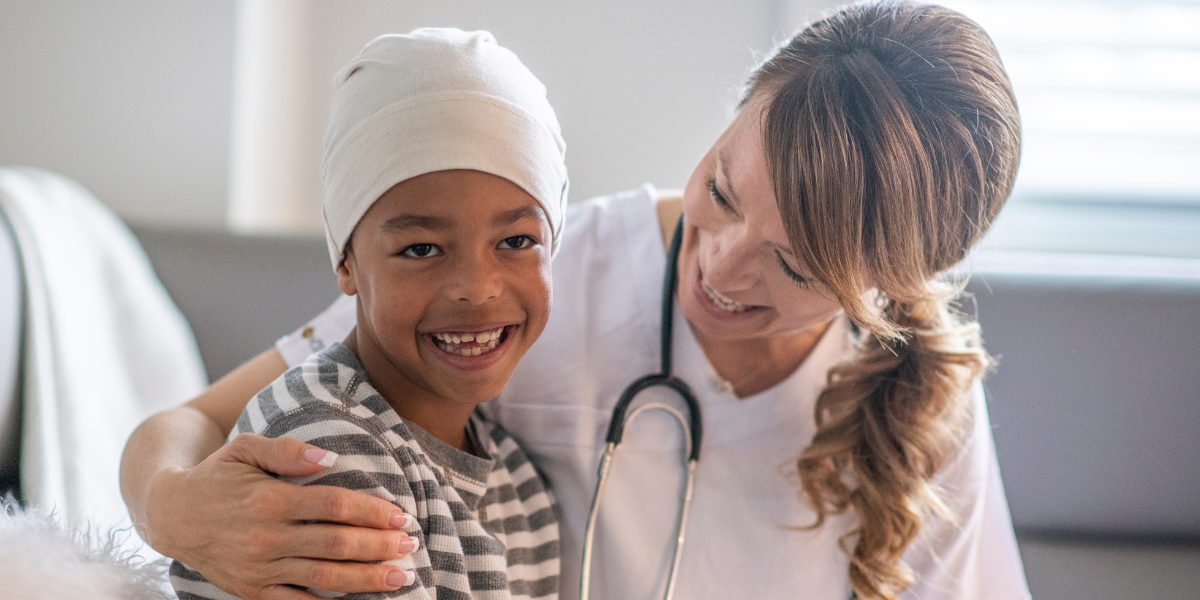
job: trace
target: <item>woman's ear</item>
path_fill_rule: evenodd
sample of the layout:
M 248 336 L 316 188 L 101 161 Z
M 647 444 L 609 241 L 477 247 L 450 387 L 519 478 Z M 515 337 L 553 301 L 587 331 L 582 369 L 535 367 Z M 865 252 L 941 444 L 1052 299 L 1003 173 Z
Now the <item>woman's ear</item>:
M 343 293 L 349 296 L 357 294 L 356 265 L 354 255 L 350 244 L 347 244 L 343 259 L 336 269 L 339 287 Z

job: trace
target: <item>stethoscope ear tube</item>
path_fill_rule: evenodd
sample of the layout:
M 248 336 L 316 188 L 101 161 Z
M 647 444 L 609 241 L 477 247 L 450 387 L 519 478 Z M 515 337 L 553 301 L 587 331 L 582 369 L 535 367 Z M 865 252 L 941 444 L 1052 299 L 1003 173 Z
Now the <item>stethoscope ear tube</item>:
M 660 341 L 660 372 L 644 376 L 635 381 L 624 390 L 613 410 L 606 440 L 609 445 L 619 445 L 622 441 L 626 423 L 626 414 L 632 402 L 639 393 L 651 387 L 664 386 L 675 390 L 687 404 L 688 418 L 686 425 L 691 439 L 688 455 L 689 461 L 697 461 L 700 453 L 703 425 L 700 406 L 691 388 L 683 381 L 672 374 L 673 356 L 673 311 L 678 282 L 678 260 L 682 243 L 683 221 L 682 216 L 675 229 L 667 254 L 661 308 Z
M 674 594 L 701 445 L 703 429 L 702 417 L 699 403 L 690 387 L 672 373 L 673 309 L 678 280 L 678 259 L 682 240 L 683 224 L 682 217 L 677 226 L 668 251 L 664 282 L 660 339 L 661 349 L 661 371 L 644 376 L 635 381 L 624 390 L 614 408 L 606 437 L 606 447 L 600 459 L 597 484 L 585 529 L 581 575 L 580 600 L 588 600 L 590 595 L 590 577 L 596 524 L 600 503 L 617 447 L 622 443 L 626 425 L 640 414 L 649 410 L 659 410 L 669 413 L 677 419 L 683 429 L 687 446 L 686 480 L 678 512 L 675 547 L 664 598 L 670 600 Z M 661 403 L 651 403 L 640 406 L 627 416 L 630 406 L 639 393 L 656 385 L 674 389 L 685 402 L 688 415 L 684 416 L 677 408 Z

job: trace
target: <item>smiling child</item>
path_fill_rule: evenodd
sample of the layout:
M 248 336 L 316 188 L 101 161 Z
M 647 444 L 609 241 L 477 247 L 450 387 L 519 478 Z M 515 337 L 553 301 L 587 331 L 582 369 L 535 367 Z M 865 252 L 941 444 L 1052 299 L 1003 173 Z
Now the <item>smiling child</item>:
M 326 197 L 323 209 L 331 257 L 342 292 L 357 297 L 357 326 L 344 341 L 320 350 L 258 394 L 242 415 L 231 436 L 249 432 L 297 439 L 329 451 L 321 474 L 291 481 L 361 490 L 393 502 L 408 515 L 408 552 L 388 580 L 396 591 L 366 595 L 372 598 L 556 598 L 558 593 L 558 528 L 552 503 L 537 472 L 511 436 L 474 410 L 498 395 L 519 361 L 547 325 L 551 302 L 550 258 L 561 231 L 567 184 L 559 126 L 540 82 L 487 32 L 424 29 L 378 38 L 338 74 L 323 170 Z M 181 598 L 233 598 L 178 561 L 171 568 L 172 582 Z

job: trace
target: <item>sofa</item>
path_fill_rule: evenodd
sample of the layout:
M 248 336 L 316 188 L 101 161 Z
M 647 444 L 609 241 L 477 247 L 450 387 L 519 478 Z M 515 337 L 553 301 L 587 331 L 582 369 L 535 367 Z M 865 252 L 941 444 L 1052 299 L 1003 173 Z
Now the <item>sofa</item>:
M 1006 257 L 999 252 L 976 260 L 962 308 L 980 319 L 988 348 L 1000 363 L 986 381 L 990 414 L 1013 521 L 1025 549 L 1026 540 L 1065 540 L 1070 543 L 1111 542 L 1181 546 L 1200 558 L 1200 361 L 1200 271 L 1184 262 L 1164 270 L 1146 262 L 1124 263 L 1058 255 Z M 143 227 L 134 229 L 165 286 L 193 328 L 210 379 L 216 379 L 321 311 L 339 294 L 322 237 L 313 236 L 270 237 Z M 10 284 L 13 278 L 0 238 L 0 375 L 15 356 Z M 1035 566 L 1026 560 L 1033 583 Z M 0 389 L 0 393 L 11 394 L 12 385 Z

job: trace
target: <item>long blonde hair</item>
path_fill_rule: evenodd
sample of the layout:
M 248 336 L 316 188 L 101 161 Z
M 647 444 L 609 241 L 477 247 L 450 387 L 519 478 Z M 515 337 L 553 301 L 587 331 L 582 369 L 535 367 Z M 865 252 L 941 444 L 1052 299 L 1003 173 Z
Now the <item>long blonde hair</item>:
M 831 370 L 816 404 L 817 433 L 797 461 L 803 487 L 822 524 L 827 516 L 853 509 L 859 524 L 840 541 L 850 558 L 849 579 L 859 599 L 891 599 L 913 584 L 913 574 L 901 558 L 932 513 L 951 517 L 930 481 L 961 447 L 972 425 L 969 387 L 990 365 L 977 325 L 952 309 L 962 285 L 944 275 L 986 230 L 1010 193 L 1020 154 L 1020 122 L 1012 88 L 991 39 L 978 25 L 956 12 L 937 6 L 890 1 L 847 6 L 796 35 L 752 75 L 742 110 L 762 111 L 767 161 L 778 203 L 793 251 L 834 295 L 857 328 L 855 357 Z

